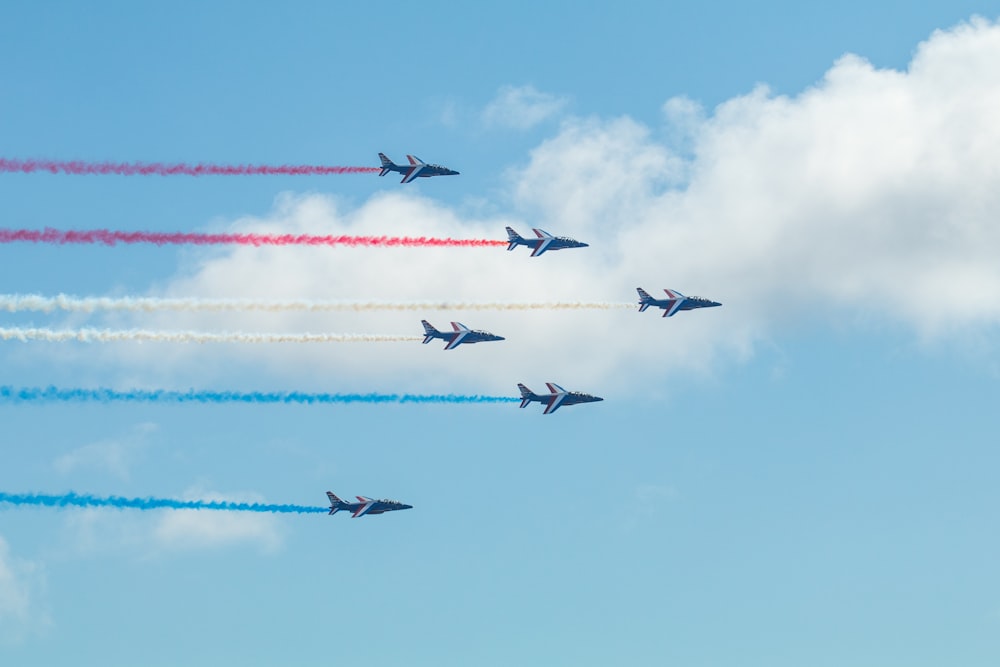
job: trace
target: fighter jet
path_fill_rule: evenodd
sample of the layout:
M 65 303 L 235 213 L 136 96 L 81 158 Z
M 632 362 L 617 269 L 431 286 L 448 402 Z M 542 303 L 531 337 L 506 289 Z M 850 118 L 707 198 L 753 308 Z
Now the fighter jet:
M 426 333 L 422 343 L 426 344 L 437 338 L 448 341 L 444 349 L 451 350 L 464 343 L 470 344 L 474 343 L 505 340 L 504 337 L 498 336 L 485 331 L 473 330 L 458 322 L 451 322 L 454 332 L 441 332 L 425 320 L 420 320 Z
M 381 499 L 377 500 L 357 495 L 358 503 L 345 502 L 328 490 L 327 495 L 331 504 L 329 515 L 333 515 L 342 509 L 351 512 L 354 519 L 368 514 L 375 515 L 391 511 L 409 509 L 413 506 L 393 500 Z
M 381 161 L 381 170 L 379 176 L 384 176 L 391 171 L 404 174 L 401 183 L 408 183 L 418 177 L 422 178 L 435 176 L 458 175 L 458 172 L 439 165 L 425 163 L 418 158 L 412 155 L 407 155 L 409 165 L 397 165 L 384 154 L 379 152 L 379 157 Z
M 547 404 L 542 414 L 549 414 L 555 412 L 560 406 L 602 401 L 603 398 L 579 392 L 568 392 L 557 384 L 549 382 L 545 384 L 551 393 L 547 394 L 536 394 L 522 384 L 517 384 L 521 394 L 521 408 L 525 408 L 530 402 L 538 402 Z
M 533 248 L 531 257 L 539 256 L 548 250 L 556 250 L 568 248 L 586 247 L 590 245 L 567 237 L 556 237 L 543 230 L 536 228 L 532 230 L 538 238 L 534 239 L 524 239 L 508 225 L 506 229 L 508 236 L 508 251 L 512 251 L 519 245 L 525 245 Z
M 641 288 L 637 288 L 639 299 L 639 312 L 643 312 L 650 306 L 658 307 L 664 310 L 663 317 L 670 317 L 680 310 L 690 310 L 700 308 L 721 306 L 723 304 L 701 297 L 688 297 L 674 290 L 664 289 L 669 298 L 665 299 L 655 299 Z

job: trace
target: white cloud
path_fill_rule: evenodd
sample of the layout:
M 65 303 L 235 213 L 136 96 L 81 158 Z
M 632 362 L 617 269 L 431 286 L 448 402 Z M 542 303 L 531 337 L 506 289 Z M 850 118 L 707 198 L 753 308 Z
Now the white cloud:
M 137 458 L 146 447 L 149 435 L 158 428 L 155 424 L 145 423 L 134 427 L 133 432 L 122 438 L 97 442 L 80 447 L 56 459 L 54 466 L 59 473 L 66 475 L 80 469 L 103 470 L 123 480 L 129 480 L 131 468 Z
M 175 510 L 162 513 L 152 532 L 155 543 L 163 550 L 184 551 L 221 548 L 241 544 L 255 545 L 265 552 L 275 552 L 283 542 L 276 516 L 261 513 L 196 510 Z M 182 497 L 191 500 L 250 502 L 259 502 L 264 499 L 252 494 L 226 494 L 194 490 L 188 490 Z
M 170 372 L 174 365 L 197 358 L 197 371 L 210 375 L 213 362 L 223 369 L 232 358 L 264 365 L 298 385 L 335 389 L 494 391 L 512 394 L 514 383 L 553 380 L 574 388 L 615 391 L 679 369 L 706 369 L 718 359 L 751 355 L 754 345 L 795 321 L 902 324 L 923 337 L 963 335 L 1000 322 L 1000 224 L 1000 124 L 995 121 L 1000 98 L 1000 26 L 978 20 L 936 34 L 919 46 L 907 71 L 879 70 L 857 56 L 842 57 L 815 86 L 795 97 L 774 96 L 763 87 L 724 103 L 704 118 L 691 103 L 667 104 L 691 141 L 684 158 L 634 119 L 573 119 L 533 151 L 528 165 L 514 174 L 504 217 L 477 219 L 402 189 L 374 197 L 355 210 L 341 210 L 338 200 L 321 196 L 285 197 L 267 219 L 238 220 L 232 228 L 249 231 L 391 234 L 500 238 L 506 223 L 525 231 L 534 225 L 592 243 L 591 248 L 550 253 L 537 259 L 499 249 L 234 249 L 213 255 L 166 286 L 167 294 L 273 298 L 437 300 L 633 300 L 637 285 L 652 291 L 668 287 L 721 300 L 724 307 L 662 319 L 649 311 L 380 314 L 173 316 L 158 321 L 170 328 L 419 333 L 419 316 L 444 324 L 451 318 L 506 336 L 508 341 L 470 346 L 451 352 L 416 344 L 212 348 L 139 346 L 114 351 Z
M 697 132 L 704 126 L 706 117 L 704 108 L 698 103 L 685 96 L 676 96 L 671 98 L 664 104 L 662 109 L 666 123 L 668 145 L 685 155 L 689 153 L 697 136 Z
M 11 642 L 18 642 L 28 634 L 43 630 L 50 622 L 48 615 L 39 609 L 38 594 L 44 583 L 44 576 L 39 564 L 13 556 L 6 541 L 0 536 L 0 640 Z
M 262 513 L 208 510 L 179 510 L 163 509 L 144 511 L 87 508 L 65 513 L 67 547 L 61 551 L 101 556 L 111 553 L 129 553 L 141 558 L 158 558 L 167 553 L 210 551 L 236 547 L 253 547 L 264 553 L 280 551 L 285 536 L 277 516 Z M 251 493 L 220 493 L 199 488 L 190 488 L 180 495 L 182 499 L 245 502 L 267 502 L 258 495 Z
M 530 85 L 516 87 L 507 85 L 500 88 L 496 96 L 483 110 L 483 122 L 488 126 L 524 130 L 531 128 L 559 113 L 568 103 L 568 99 L 539 91 Z

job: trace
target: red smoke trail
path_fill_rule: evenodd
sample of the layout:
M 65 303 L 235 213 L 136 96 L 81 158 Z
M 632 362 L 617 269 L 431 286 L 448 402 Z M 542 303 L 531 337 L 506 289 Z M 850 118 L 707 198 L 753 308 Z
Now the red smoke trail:
M 133 232 L 109 230 L 59 230 L 48 228 L 43 230 L 15 229 L 0 229 L 0 244 L 23 242 L 61 245 L 72 244 L 94 244 L 112 246 L 119 244 L 188 245 L 304 246 L 395 247 L 479 247 L 504 246 L 508 243 L 502 240 L 417 237 L 286 234 L 226 233 Z
M 203 163 L 193 165 L 182 163 L 171 164 L 135 162 L 131 163 L 14 159 L 0 158 L 0 172 L 29 173 L 39 172 L 60 173 L 75 175 L 147 175 L 166 176 L 181 175 L 192 176 L 215 175 L 324 175 L 377 173 L 381 170 L 377 167 L 305 165 L 234 165 Z

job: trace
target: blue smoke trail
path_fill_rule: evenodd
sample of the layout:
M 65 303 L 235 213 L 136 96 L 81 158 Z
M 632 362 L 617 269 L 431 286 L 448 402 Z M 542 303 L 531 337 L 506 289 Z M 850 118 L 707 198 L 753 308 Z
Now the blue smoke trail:
M 480 403 L 504 403 L 519 402 L 518 398 L 499 396 L 441 394 L 407 394 L 353 393 L 341 394 L 296 392 L 266 392 L 141 390 L 136 389 L 122 391 L 105 388 L 85 389 L 81 388 L 25 387 L 0 386 L 0 402 L 17 403 L 40 402 L 94 402 L 203 403 L 305 404 L 388 403 L 446 403 L 457 404 Z
M 297 514 L 326 513 L 330 510 L 325 507 L 288 504 L 276 504 L 221 501 L 189 501 L 159 498 L 127 498 L 115 496 L 100 497 L 87 494 L 68 493 L 62 495 L 40 494 L 15 494 L 0 492 L 0 503 L 6 503 L 18 506 L 72 507 L 100 507 L 129 508 L 143 510 L 166 509 L 181 509 L 235 511 L 265 513 L 293 513 Z

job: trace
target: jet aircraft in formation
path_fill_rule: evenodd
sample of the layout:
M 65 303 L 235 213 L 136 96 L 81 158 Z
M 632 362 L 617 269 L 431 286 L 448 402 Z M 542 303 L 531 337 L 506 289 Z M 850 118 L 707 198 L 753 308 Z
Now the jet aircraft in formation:
M 342 510 L 352 512 L 352 517 L 356 518 L 370 514 L 375 515 L 391 511 L 409 509 L 413 507 L 394 500 L 381 499 L 377 500 L 361 496 L 355 496 L 359 502 L 355 503 L 345 502 L 328 490 L 327 495 L 331 506 L 328 515 L 332 515 Z
M 557 384 L 549 382 L 545 384 L 551 393 L 547 394 L 535 394 L 523 384 L 517 384 L 521 394 L 521 408 L 525 408 L 530 402 L 538 402 L 546 404 L 543 414 L 550 414 L 555 412 L 559 407 L 584 403 L 603 401 L 603 398 L 580 392 L 568 392 Z
M 568 248 L 588 247 L 590 245 L 567 237 L 556 237 L 543 230 L 536 228 L 532 230 L 536 234 L 537 239 L 526 239 L 508 226 L 506 230 L 508 235 L 508 251 L 512 251 L 519 245 L 524 245 L 533 248 L 531 257 L 539 256 L 548 250 L 556 250 Z
M 488 332 L 477 330 L 472 330 L 459 322 L 451 322 L 454 331 L 444 332 L 438 330 L 426 320 L 421 320 L 425 333 L 423 343 L 426 344 L 437 338 L 447 341 L 444 350 L 451 350 L 464 343 L 469 344 L 481 342 L 506 340 L 502 336 L 498 336 Z
M 641 288 L 637 288 L 639 299 L 639 312 L 643 312 L 652 305 L 664 310 L 663 317 L 670 317 L 680 310 L 691 310 L 700 308 L 721 306 L 723 304 L 701 297 L 688 297 L 674 290 L 668 289 L 664 290 L 668 297 L 667 299 L 655 299 Z
M 550 414 L 563 405 L 602 401 L 603 398 L 579 392 L 569 392 L 554 383 L 546 383 L 550 394 L 536 394 L 519 382 L 522 409 L 534 401 L 546 404 L 543 414 Z M 667 299 L 656 299 L 641 288 L 637 288 L 639 299 L 639 312 L 643 312 L 651 306 L 663 309 L 663 317 L 670 317 L 681 310 L 720 306 L 721 303 L 700 297 L 689 297 L 670 289 L 664 289 Z M 536 238 L 524 238 L 508 225 L 508 251 L 513 251 L 517 246 L 522 245 L 532 248 L 531 257 L 539 256 L 550 250 L 586 247 L 590 245 L 570 238 L 554 236 L 539 228 L 532 228 Z M 421 320 L 425 332 L 424 345 L 437 338 L 446 341 L 445 350 L 453 349 L 464 343 L 472 343 L 504 340 L 504 338 L 485 331 L 473 330 L 458 322 L 450 322 L 454 331 L 439 331 L 425 320 Z M 429 164 L 412 155 L 407 155 L 409 165 L 397 165 L 383 153 L 378 153 L 381 163 L 380 177 L 393 172 L 404 174 L 401 183 L 407 183 L 419 178 L 446 175 L 459 175 L 457 171 L 439 165 Z M 359 503 L 346 503 L 328 491 L 331 504 L 330 515 L 342 509 L 353 511 L 355 517 L 411 507 L 395 501 L 374 500 L 358 496 Z
M 384 176 L 390 172 L 397 172 L 403 174 L 402 183 L 408 183 L 418 177 L 422 178 L 436 176 L 458 175 L 459 172 L 439 165 L 429 164 L 412 155 L 406 155 L 410 165 L 397 165 L 384 154 L 378 153 L 381 163 L 381 170 L 378 176 Z

